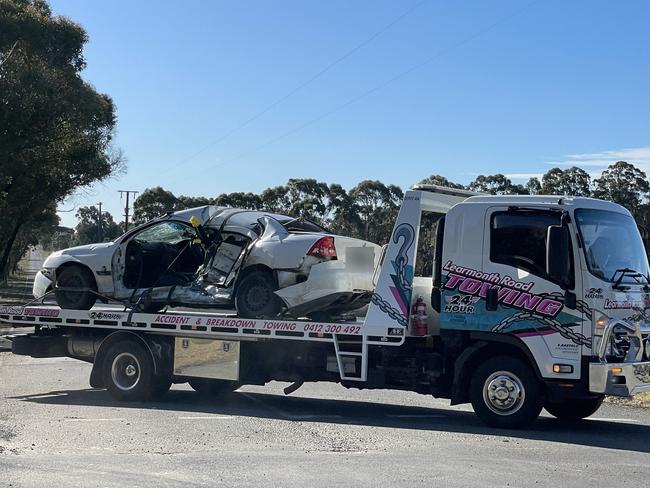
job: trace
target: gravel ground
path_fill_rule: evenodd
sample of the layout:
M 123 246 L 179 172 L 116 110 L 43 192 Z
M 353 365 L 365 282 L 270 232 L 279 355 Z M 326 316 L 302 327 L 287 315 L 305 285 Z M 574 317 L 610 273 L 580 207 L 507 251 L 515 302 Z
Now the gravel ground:
M 590 420 L 567 426 L 545 416 L 525 431 L 499 431 L 482 426 L 468 406 L 448 407 L 447 402 L 407 392 L 347 390 L 335 384 L 308 384 L 287 398 L 280 392 L 284 384 L 273 383 L 264 387 L 245 387 L 222 401 L 203 400 L 185 385 L 177 385 L 161 402 L 125 404 L 113 401 L 106 392 L 87 388 L 90 365 L 69 359 L 33 359 L 0 352 L 0 481 L 10 486 L 93 486 L 112 487 L 135 486 L 378 486 L 416 486 L 425 485 L 501 487 L 506 486 L 641 486 L 649 478 L 650 426 L 644 409 L 606 405 Z

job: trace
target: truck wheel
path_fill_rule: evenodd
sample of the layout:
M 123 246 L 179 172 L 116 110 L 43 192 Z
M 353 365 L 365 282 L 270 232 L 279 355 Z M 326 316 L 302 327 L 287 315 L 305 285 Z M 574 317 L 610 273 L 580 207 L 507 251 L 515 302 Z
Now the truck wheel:
M 508 356 L 498 356 L 487 360 L 478 367 L 472 377 L 470 385 L 470 397 L 473 408 L 478 417 L 484 422 L 492 427 L 515 429 L 527 426 L 537 418 L 542 408 L 542 402 L 539 382 L 531 368 L 519 359 Z
M 592 399 L 581 399 L 567 400 L 563 402 L 555 403 L 548 403 L 545 405 L 545 409 L 559 420 L 568 421 L 577 421 L 588 417 L 596 412 L 600 407 L 605 396 L 600 396 Z
M 188 381 L 188 382 L 193 389 L 202 396 L 211 397 L 217 397 L 226 395 L 236 390 L 239 386 L 238 382 L 227 380 L 223 380 L 200 378 L 194 378 Z
M 281 312 L 281 303 L 280 299 L 274 292 L 276 288 L 274 279 L 270 273 L 262 271 L 254 271 L 244 277 L 237 288 L 235 299 L 235 305 L 239 316 L 245 318 L 261 319 L 262 318 L 274 318 Z
M 143 345 L 131 340 L 124 340 L 115 343 L 110 347 L 105 356 L 103 369 L 104 383 L 107 387 L 110 394 L 116 399 L 122 401 L 141 401 L 149 399 L 156 390 L 156 379 L 154 375 L 154 366 L 152 357 Z
M 73 265 L 65 268 L 59 273 L 57 273 L 56 282 L 55 293 L 57 304 L 63 309 L 70 309 L 89 310 L 94 304 L 96 300 L 96 295 L 89 290 L 96 290 L 96 286 L 94 278 L 92 274 L 88 269 L 81 266 Z M 85 289 L 88 291 L 76 291 L 73 289 Z

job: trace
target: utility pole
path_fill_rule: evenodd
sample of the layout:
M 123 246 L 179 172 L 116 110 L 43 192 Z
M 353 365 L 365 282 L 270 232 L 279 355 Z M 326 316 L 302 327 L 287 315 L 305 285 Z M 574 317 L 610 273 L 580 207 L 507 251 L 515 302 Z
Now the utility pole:
M 119 192 L 122 199 L 123 194 L 126 194 L 126 200 L 124 213 L 125 221 L 124 220 L 125 224 L 124 232 L 128 231 L 129 207 L 129 200 L 130 194 L 137 195 L 138 193 L 137 191 L 119 190 Z
M 101 224 L 102 216 L 102 202 L 98 202 L 98 242 L 102 242 L 102 222 Z

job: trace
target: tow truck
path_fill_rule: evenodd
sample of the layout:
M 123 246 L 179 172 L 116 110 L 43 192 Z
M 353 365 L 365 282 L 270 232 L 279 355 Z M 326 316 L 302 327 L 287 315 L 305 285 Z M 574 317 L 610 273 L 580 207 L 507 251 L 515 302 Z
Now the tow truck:
M 595 413 L 606 395 L 627 397 L 650 389 L 650 286 L 648 261 L 637 226 L 629 212 L 615 203 L 586 198 L 555 196 L 495 196 L 422 184 L 405 193 L 389 243 L 385 246 L 373 280 L 375 288 L 365 317 L 356 321 L 324 322 L 281 318 L 251 319 L 207 311 L 166 311 L 150 314 L 131 309 L 66 310 L 38 304 L 0 306 L 0 322 L 34 327 L 34 332 L 13 337 L 12 353 L 37 357 L 69 357 L 92 363 L 90 386 L 105 389 L 121 401 L 141 401 L 162 396 L 173 383 L 188 382 L 195 390 L 218 397 L 247 384 L 262 385 L 273 380 L 288 382 L 287 395 L 308 381 L 332 381 L 350 388 L 407 390 L 451 400 L 451 405 L 470 402 L 479 418 L 489 425 L 501 428 L 525 428 L 545 409 L 560 420 L 575 421 Z

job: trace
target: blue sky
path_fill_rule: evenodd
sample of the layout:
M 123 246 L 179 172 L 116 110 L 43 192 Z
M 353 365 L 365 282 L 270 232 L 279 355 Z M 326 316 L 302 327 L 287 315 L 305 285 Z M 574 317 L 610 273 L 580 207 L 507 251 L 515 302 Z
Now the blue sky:
M 577 164 L 595 175 L 610 163 L 622 158 L 650 171 L 650 29 L 650 3 L 643 0 L 622 2 L 541 0 L 536 2 L 509 0 L 455 2 L 430 0 L 376 1 L 120 1 L 51 0 L 53 11 L 79 22 L 88 32 L 86 80 L 114 98 L 119 116 L 115 141 L 128 160 L 126 173 L 80 192 L 60 206 L 63 225 L 74 225 L 74 208 L 99 202 L 118 219 L 123 209 L 117 189 L 139 190 L 160 185 L 176 194 L 215 196 L 223 192 L 254 191 L 285 183 L 290 177 L 311 177 L 350 188 L 363 179 L 376 179 L 406 187 L 435 172 L 465 184 L 479 174 L 505 173 L 519 179 L 547 171 L 553 165 Z

